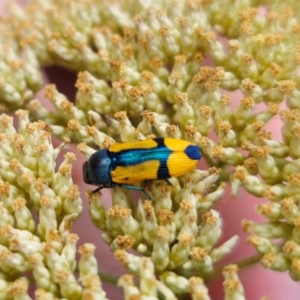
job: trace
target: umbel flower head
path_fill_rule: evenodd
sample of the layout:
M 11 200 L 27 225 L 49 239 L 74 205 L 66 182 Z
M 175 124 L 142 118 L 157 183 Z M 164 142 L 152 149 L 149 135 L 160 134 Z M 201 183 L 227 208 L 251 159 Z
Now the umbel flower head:
M 241 223 L 244 231 L 251 234 L 247 240 L 258 252 L 257 258 L 265 268 L 288 273 L 292 281 L 300 281 L 300 223 L 299 219 L 300 179 L 300 81 L 298 76 L 300 19 L 297 1 L 272 2 L 244 0 L 240 1 L 218 0 L 212 1 L 180 0 L 149 2 L 136 0 L 104 1 L 82 0 L 74 1 L 32 0 L 24 7 L 10 4 L 8 15 L 0 20 L 0 108 L 3 113 L 0 117 L 0 285 L 0 299 L 30 299 L 29 278 L 33 277 L 35 299 L 108 299 L 101 285 L 98 267 L 102 264 L 94 257 L 95 245 L 85 244 L 76 249 L 78 237 L 70 228 L 83 209 L 78 187 L 74 185 L 71 175 L 72 164 L 77 157 L 69 152 L 56 171 L 56 158 L 67 142 L 77 143 L 79 150 L 88 158 L 99 148 L 107 148 L 115 142 L 130 142 L 157 137 L 184 139 L 200 146 L 207 168 L 193 171 L 179 178 L 170 179 L 171 186 L 160 181 L 144 183 L 152 197 L 151 201 L 143 196 L 135 202 L 129 191 L 117 186 L 111 190 L 112 202 L 109 208 L 104 207 L 101 193 L 87 192 L 91 220 L 102 232 L 102 238 L 128 273 L 116 282 L 123 289 L 125 299 L 176 299 L 186 292 L 194 299 L 211 299 L 205 282 L 222 273 L 225 299 L 245 299 L 244 290 L 237 273 L 239 268 L 249 263 L 232 261 L 229 265 L 214 265 L 232 250 L 239 238 L 234 234 L 220 244 L 223 227 L 222 214 L 214 205 L 223 198 L 226 186 L 231 187 L 231 198 L 238 198 L 241 189 L 262 200 L 255 210 L 268 221 L 261 223 L 246 219 Z M 57 65 L 77 72 L 75 99 L 70 99 L 50 83 L 44 88 L 45 97 L 50 100 L 55 109 L 49 110 L 35 95 L 43 86 L 41 66 Z M 269 123 L 277 117 L 279 134 L 269 131 Z M 65 141 L 57 148 L 53 148 L 51 135 Z M 13 126 L 13 119 L 8 113 L 18 118 L 19 126 Z M 77 251 L 80 255 L 79 262 L 74 258 Z

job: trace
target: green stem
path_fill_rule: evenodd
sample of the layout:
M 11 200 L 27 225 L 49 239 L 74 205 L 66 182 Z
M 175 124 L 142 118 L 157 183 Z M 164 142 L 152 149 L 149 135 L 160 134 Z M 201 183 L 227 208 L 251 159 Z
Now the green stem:
M 262 256 L 261 254 L 258 254 L 254 255 L 245 259 L 235 262 L 234 262 L 239 268 L 240 269 L 247 267 L 256 263 L 259 262 Z M 208 281 L 212 279 L 214 277 L 221 275 L 223 270 L 226 265 L 223 265 L 218 267 L 205 279 Z
M 98 274 L 102 281 L 103 281 L 116 285 L 119 277 L 116 277 L 106 272 L 100 271 L 98 271 Z

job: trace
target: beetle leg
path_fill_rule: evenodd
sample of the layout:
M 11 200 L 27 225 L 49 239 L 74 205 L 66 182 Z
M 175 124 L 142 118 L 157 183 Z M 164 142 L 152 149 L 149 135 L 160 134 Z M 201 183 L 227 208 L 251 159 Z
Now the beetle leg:
M 152 198 L 148 192 L 146 191 L 141 187 L 128 185 L 120 184 L 121 187 L 133 190 L 142 191 L 147 197 L 147 198 L 152 200 Z

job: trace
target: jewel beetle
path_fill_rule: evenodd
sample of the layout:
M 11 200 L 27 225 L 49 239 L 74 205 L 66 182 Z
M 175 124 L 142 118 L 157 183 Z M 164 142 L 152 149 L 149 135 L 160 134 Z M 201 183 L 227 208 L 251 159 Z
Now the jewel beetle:
M 95 191 L 104 188 L 110 188 L 116 185 L 131 189 L 139 190 L 143 190 L 141 187 L 133 186 L 133 184 L 148 180 L 162 179 L 167 180 L 168 178 L 181 176 L 194 168 L 201 157 L 200 149 L 201 148 L 187 141 L 170 138 L 155 138 L 135 142 L 123 143 L 117 143 L 112 145 L 108 148 L 99 150 L 90 156 L 90 158 L 83 165 L 83 175 L 85 183 L 99 186 Z

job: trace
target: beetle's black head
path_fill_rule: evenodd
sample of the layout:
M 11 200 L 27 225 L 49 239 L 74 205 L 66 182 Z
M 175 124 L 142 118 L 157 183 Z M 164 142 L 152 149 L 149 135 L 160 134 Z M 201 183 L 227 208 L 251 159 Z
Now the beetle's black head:
M 83 169 L 83 176 L 84 182 L 88 184 L 92 184 L 91 180 L 90 182 L 88 167 L 88 161 L 84 162 L 84 163 L 82 167 Z
M 83 174 L 84 182 L 88 184 L 91 184 L 101 186 L 105 186 L 109 187 L 113 184 L 110 173 L 111 160 L 109 156 L 107 154 L 107 149 L 103 149 L 94 153 L 83 165 Z

